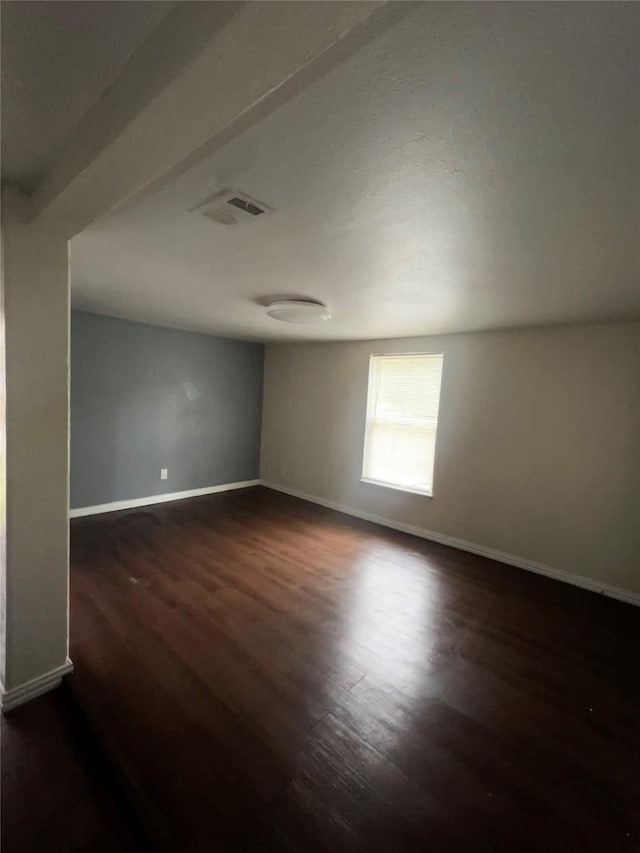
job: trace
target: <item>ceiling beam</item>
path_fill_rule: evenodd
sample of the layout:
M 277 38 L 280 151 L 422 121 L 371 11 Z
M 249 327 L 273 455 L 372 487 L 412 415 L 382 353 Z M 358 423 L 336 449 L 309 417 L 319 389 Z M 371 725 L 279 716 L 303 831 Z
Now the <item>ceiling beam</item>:
M 135 54 L 115 82 L 86 117 L 32 197 L 30 218 L 73 237 L 102 215 L 177 176 L 285 102 L 405 15 L 416 4 L 389 2 L 321 2 L 179 3 Z

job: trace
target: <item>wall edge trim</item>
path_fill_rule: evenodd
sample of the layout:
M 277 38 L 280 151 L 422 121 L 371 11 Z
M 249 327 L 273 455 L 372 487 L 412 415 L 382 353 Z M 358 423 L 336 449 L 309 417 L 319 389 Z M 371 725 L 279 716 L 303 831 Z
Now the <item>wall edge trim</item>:
M 554 579 L 640 607 L 640 594 L 623 588 L 608 584 L 564 570 L 555 568 L 524 558 L 426 529 L 395 521 L 382 516 L 357 510 L 342 504 L 263 480 L 261 486 L 370 522 L 484 557 Z
M 11 710 L 59 686 L 63 677 L 73 671 L 73 662 L 68 658 L 64 664 L 30 680 L 14 688 L 7 690 L 3 687 L 0 697 L 0 708 L 3 713 Z
M 69 509 L 69 518 L 75 518 L 111 512 L 189 498 L 260 485 L 260 479 L 228 483 L 185 491 L 166 493 L 90 506 Z

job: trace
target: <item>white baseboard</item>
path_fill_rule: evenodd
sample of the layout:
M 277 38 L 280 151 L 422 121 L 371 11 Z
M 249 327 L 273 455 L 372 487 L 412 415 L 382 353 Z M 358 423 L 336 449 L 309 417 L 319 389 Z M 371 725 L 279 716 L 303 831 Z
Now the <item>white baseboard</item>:
M 368 521 L 461 550 L 479 555 L 516 567 L 555 579 L 635 605 L 640 607 L 640 594 L 622 588 L 607 584 L 563 570 L 554 568 L 520 557 L 433 531 L 394 521 L 385 517 L 357 510 L 347 506 L 266 481 L 261 481 L 264 487 Z
M 259 485 L 261 480 L 243 481 L 179 492 L 167 493 L 92 506 L 69 509 L 69 518 L 74 518 L 145 506 L 211 494 Z
M 73 663 L 68 659 L 65 664 L 57 668 L 9 690 L 2 689 L 0 697 L 0 709 L 5 712 L 17 707 L 59 686 L 63 677 L 73 671 Z

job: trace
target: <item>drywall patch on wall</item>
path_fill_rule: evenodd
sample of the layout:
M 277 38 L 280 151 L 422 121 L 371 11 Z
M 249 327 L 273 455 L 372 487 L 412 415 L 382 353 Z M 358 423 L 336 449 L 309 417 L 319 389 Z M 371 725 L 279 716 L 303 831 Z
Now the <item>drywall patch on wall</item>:
M 74 310 L 71 319 L 71 508 L 98 505 L 257 479 L 259 471 L 259 460 L 264 350 L 263 345 L 137 323 Z M 167 479 L 161 479 L 161 469 L 167 469 Z

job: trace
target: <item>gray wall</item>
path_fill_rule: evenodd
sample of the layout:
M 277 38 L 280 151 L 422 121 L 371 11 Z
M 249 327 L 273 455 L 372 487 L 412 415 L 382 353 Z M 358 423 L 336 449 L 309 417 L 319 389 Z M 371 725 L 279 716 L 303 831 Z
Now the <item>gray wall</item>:
M 268 344 L 266 354 L 261 472 L 263 480 L 360 511 L 506 553 L 640 594 L 640 384 L 640 324 L 609 325 L 457 335 L 371 342 L 288 344 Z M 361 482 L 369 359 L 371 353 L 412 352 L 444 352 L 444 366 L 437 442 L 433 499 Z
M 71 507 L 74 508 L 253 479 L 259 476 L 260 441 L 264 347 L 260 344 L 231 340 L 116 319 L 74 310 L 71 319 Z M 168 480 L 160 480 L 160 468 L 168 468 Z

